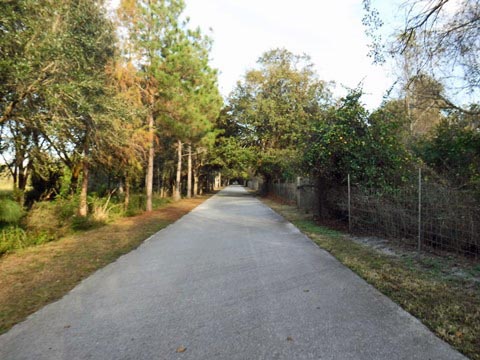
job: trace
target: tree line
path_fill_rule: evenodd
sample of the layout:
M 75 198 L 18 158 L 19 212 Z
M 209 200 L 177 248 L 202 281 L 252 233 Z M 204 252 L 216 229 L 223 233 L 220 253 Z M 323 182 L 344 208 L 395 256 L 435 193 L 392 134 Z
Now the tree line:
M 218 141 L 223 152 L 219 158 L 223 166 L 234 172 L 231 176 L 247 177 L 260 174 L 267 182 L 293 180 L 295 176 L 306 176 L 316 180 L 318 188 L 324 189 L 320 195 L 328 193 L 328 189 L 345 184 L 347 173 L 356 184 L 384 192 L 405 184 L 417 175 L 418 166 L 428 167 L 443 183 L 456 189 L 469 190 L 480 196 L 480 160 L 479 103 L 474 99 L 478 92 L 479 19 L 480 9 L 478 1 L 463 0 L 461 7 L 446 10 L 448 1 L 430 1 L 416 0 L 406 1 L 402 6 L 408 8 L 405 29 L 399 29 L 390 39 L 382 39 L 377 31 L 384 24 L 372 1 L 364 0 L 365 16 L 363 20 L 372 39 L 371 55 L 377 63 L 391 59 L 398 76 L 395 86 L 377 109 L 370 110 L 362 103 L 362 87 L 351 89 L 343 98 L 334 98 L 331 84 L 319 79 L 308 56 L 294 54 L 285 49 L 274 49 L 263 54 L 258 60 L 256 67 L 247 71 L 227 100 L 227 104 L 220 118 L 219 126 L 224 130 Z M 460 88 L 464 94 L 473 95 L 474 101 L 465 103 L 467 97 L 458 96 Z M 326 199 L 320 199 L 321 207 Z
M 217 72 L 209 64 L 211 40 L 198 29 L 191 29 L 183 14 L 185 3 L 181 0 L 122 0 L 116 14 L 108 14 L 105 1 L 6 0 L 2 2 L 0 14 L 0 150 L 3 166 L 13 179 L 15 200 L 30 207 L 36 201 L 52 199 L 58 196 L 78 196 L 78 216 L 88 215 L 88 193 L 91 188 L 105 187 L 106 180 L 117 183 L 124 193 L 125 208 L 129 205 L 131 188 L 145 189 L 145 209 L 151 212 L 154 178 L 163 191 L 172 191 L 176 198 L 180 198 L 183 169 L 182 161 L 185 156 L 188 164 L 187 197 L 197 193 L 202 170 L 206 166 L 215 136 L 214 124 L 223 103 L 217 87 Z

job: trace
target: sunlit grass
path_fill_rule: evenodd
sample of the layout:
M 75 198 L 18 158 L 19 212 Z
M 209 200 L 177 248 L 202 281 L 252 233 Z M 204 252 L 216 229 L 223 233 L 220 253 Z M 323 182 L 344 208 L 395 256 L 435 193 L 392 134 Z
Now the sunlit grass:
M 0 333 L 3 333 L 30 314 L 47 304 L 60 298 L 84 278 L 140 245 L 146 238 L 170 224 L 204 201 L 208 196 L 198 198 L 181 200 L 172 204 L 157 204 L 159 209 L 150 213 L 144 213 L 135 217 L 121 218 L 111 223 L 96 229 L 72 234 L 55 241 L 41 245 L 20 249 L 13 253 L 0 256 Z
M 440 337 L 474 360 L 480 360 L 480 283 L 459 277 L 453 278 L 444 272 L 448 266 L 460 266 L 457 262 L 441 257 L 418 257 L 417 255 L 389 256 L 365 245 L 354 242 L 346 234 L 320 226 L 308 215 L 303 214 L 293 206 L 278 203 L 270 199 L 263 201 L 294 224 L 322 248 L 328 251 L 341 262 L 419 319 Z M 464 271 L 480 278 L 480 264 L 465 266 Z
M 5 177 L 0 177 L 0 197 L 8 197 L 12 195 L 13 191 L 13 181 L 9 179 L 3 178 Z

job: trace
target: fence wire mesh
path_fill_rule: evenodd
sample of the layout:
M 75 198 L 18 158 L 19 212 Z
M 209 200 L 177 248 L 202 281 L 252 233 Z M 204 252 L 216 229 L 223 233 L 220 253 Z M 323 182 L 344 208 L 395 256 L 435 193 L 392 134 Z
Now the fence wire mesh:
M 461 255 L 478 259 L 480 254 L 480 235 L 477 230 L 480 223 L 480 208 L 478 204 L 478 200 L 473 192 L 453 188 L 439 182 L 433 175 L 420 175 L 420 181 L 414 180 L 397 188 L 391 190 L 387 193 L 372 189 L 365 189 L 354 185 L 351 189 L 351 206 L 350 219 L 353 232 L 365 232 L 400 241 L 405 245 L 428 251 L 443 252 L 453 252 Z
M 363 187 L 359 184 L 351 183 L 350 196 L 348 186 L 338 186 L 328 190 L 324 197 L 328 206 L 330 215 L 346 222 L 350 221 L 350 228 L 353 233 L 378 236 L 398 242 L 407 247 L 440 253 L 454 253 L 476 259 L 480 259 L 480 210 L 478 195 L 471 191 L 454 188 L 443 183 L 441 179 L 423 169 L 420 178 L 413 178 L 399 186 L 389 187 L 388 191 Z M 291 203 L 295 203 L 299 208 L 315 212 L 319 207 L 318 194 L 325 189 L 318 189 L 311 180 L 298 178 L 295 183 L 274 183 L 269 186 L 269 191 Z

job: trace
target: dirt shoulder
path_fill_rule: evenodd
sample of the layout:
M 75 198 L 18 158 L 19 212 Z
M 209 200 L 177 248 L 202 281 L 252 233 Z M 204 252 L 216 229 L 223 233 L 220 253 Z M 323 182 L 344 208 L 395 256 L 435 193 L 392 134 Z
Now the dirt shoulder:
M 480 285 L 477 280 L 480 273 L 480 263 L 462 263 L 461 259 L 450 258 L 425 254 L 412 254 L 395 251 L 385 252 L 385 246 L 379 247 L 375 241 L 360 241 L 344 233 L 321 225 L 314 221 L 311 214 L 304 214 L 294 206 L 264 197 L 263 202 L 279 213 L 296 226 L 322 248 L 329 252 L 345 265 L 420 320 L 438 336 L 472 359 L 480 360 Z M 462 270 L 460 277 L 458 268 Z
M 96 229 L 68 236 L 57 241 L 34 247 L 0 257 L 0 334 L 5 332 L 17 323 L 47 304 L 60 298 L 86 277 L 137 247 L 147 238 L 151 235 L 172 223 L 206 200 L 210 196 L 203 196 L 192 199 L 184 199 L 166 206 L 150 213 L 145 213 L 134 217 L 122 218 L 112 223 Z

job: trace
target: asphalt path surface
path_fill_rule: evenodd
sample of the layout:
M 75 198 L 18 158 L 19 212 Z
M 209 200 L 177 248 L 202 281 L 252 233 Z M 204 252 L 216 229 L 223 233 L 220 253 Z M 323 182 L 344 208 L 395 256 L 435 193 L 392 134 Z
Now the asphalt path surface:
M 465 358 L 430 332 L 426 327 L 314 244 L 294 227 L 239 186 L 230 186 L 173 224 L 154 235 L 138 248 L 86 279 L 62 299 L 45 307 L 0 337 L 0 359 L 52 360 L 57 359 L 337 359 L 390 359 L 452 360 Z

